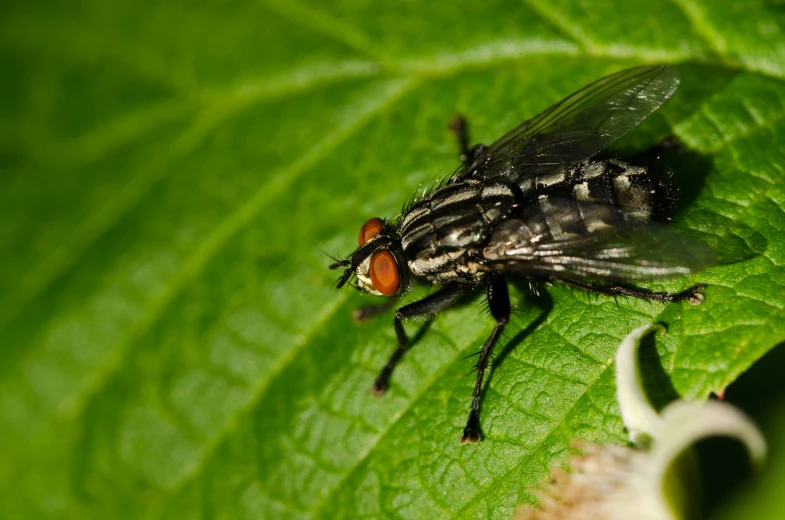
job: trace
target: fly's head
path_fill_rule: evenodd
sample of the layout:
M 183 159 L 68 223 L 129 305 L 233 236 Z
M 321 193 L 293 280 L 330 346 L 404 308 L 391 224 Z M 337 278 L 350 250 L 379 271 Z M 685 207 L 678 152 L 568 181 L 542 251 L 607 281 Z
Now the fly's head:
M 356 286 L 362 291 L 381 296 L 390 296 L 406 292 L 411 284 L 411 277 L 399 238 L 393 226 L 378 218 L 371 218 L 363 224 L 359 234 L 359 246 L 347 259 L 339 261 L 331 265 L 330 269 L 346 268 L 335 286 L 339 288 L 346 284 L 354 275 L 357 281 Z

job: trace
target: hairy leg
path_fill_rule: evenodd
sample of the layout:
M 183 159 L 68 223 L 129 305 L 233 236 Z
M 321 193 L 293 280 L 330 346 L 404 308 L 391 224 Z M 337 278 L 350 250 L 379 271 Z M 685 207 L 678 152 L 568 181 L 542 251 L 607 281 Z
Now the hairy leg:
M 372 391 L 375 395 L 381 395 L 388 389 L 390 376 L 395 366 L 409 346 L 409 340 L 403 327 L 402 322 L 413 317 L 434 315 L 451 306 L 470 291 L 464 286 L 456 284 L 446 286 L 420 300 L 399 308 L 396 312 L 394 320 L 394 327 L 398 341 L 398 345 L 386 364 L 379 373 L 373 384 Z
M 489 361 L 494 347 L 498 341 L 506 325 L 509 321 L 510 311 L 510 303 L 506 280 L 500 276 L 492 278 L 487 290 L 488 307 L 497 324 L 483 346 L 476 365 L 477 373 L 469 417 L 460 440 L 461 445 L 469 443 L 474 444 L 481 439 L 480 426 L 480 397 L 485 372 L 489 365 Z
M 459 145 L 461 161 L 471 164 L 478 155 L 484 151 L 487 147 L 482 144 L 478 144 L 473 147 L 469 148 L 468 125 L 466 119 L 460 116 L 454 116 L 449 122 L 449 127 L 456 136 Z
M 675 293 L 661 292 L 655 292 L 619 285 L 600 285 L 576 280 L 553 277 L 550 281 L 563 283 L 568 286 L 588 291 L 615 296 L 627 296 L 651 301 L 668 302 L 677 302 L 686 301 L 693 305 L 699 305 L 703 300 L 703 295 L 699 293 L 704 287 L 703 285 L 695 285 L 683 291 Z
M 393 307 L 398 298 L 394 297 L 390 297 L 383 303 L 366 305 L 359 308 L 352 313 L 352 319 L 357 322 L 360 323 L 364 322 L 371 318 L 388 310 Z

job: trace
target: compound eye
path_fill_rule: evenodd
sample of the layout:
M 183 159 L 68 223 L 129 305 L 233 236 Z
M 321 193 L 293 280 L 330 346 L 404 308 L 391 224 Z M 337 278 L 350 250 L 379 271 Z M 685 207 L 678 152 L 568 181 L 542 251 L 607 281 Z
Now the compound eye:
M 383 228 L 383 223 L 381 219 L 375 217 L 366 221 L 361 228 L 359 235 L 359 245 L 362 246 L 379 233 Z
M 394 294 L 398 291 L 400 283 L 400 277 L 397 265 L 393 256 L 389 251 L 382 251 L 373 255 L 370 262 L 369 271 L 369 275 L 372 283 L 375 289 L 385 296 L 389 296 Z

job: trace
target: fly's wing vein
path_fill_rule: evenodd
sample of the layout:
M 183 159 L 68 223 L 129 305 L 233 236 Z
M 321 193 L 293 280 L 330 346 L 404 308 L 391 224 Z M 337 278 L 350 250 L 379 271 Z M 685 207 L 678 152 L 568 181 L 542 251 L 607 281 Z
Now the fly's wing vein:
M 521 241 L 498 239 L 485 248 L 484 252 L 489 261 L 485 264 L 489 270 L 534 275 L 556 275 L 612 281 L 650 280 L 685 275 L 703 270 L 714 263 L 714 251 L 702 241 L 684 235 L 652 222 L 645 222 L 637 225 L 602 233 L 597 233 L 557 240 L 535 236 Z
M 609 204 L 585 203 L 566 199 L 548 198 L 548 208 L 535 208 L 526 215 L 508 220 L 494 230 L 489 242 L 483 250 L 484 264 L 487 270 L 534 275 L 557 275 L 613 281 L 646 280 L 683 275 L 699 271 L 713 264 L 715 259 L 713 250 L 703 242 L 675 231 L 662 224 L 637 217 L 633 213 Z
M 515 182 L 545 174 L 582 162 L 604 149 L 637 125 L 670 97 L 679 85 L 679 74 L 675 69 L 660 65 L 631 68 L 603 78 L 582 89 L 511 131 L 495 142 L 470 164 L 466 164 L 453 179 L 457 181 L 472 178 L 487 180 L 502 178 L 507 181 Z

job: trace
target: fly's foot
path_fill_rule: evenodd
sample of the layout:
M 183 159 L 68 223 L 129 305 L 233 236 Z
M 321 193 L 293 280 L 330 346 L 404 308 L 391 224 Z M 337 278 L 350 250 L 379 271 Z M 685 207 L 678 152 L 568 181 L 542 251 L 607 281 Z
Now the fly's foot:
M 692 305 L 698 305 L 703 302 L 704 297 L 700 292 L 706 287 L 701 284 L 695 285 L 683 291 L 677 293 L 661 292 L 652 292 L 645 290 L 632 287 L 616 285 L 607 286 L 594 284 L 577 280 L 557 278 L 552 278 L 551 281 L 558 281 L 563 283 L 568 286 L 601 294 L 639 298 L 647 301 L 668 302 L 679 302 L 686 301 Z
M 476 410 L 471 410 L 468 420 L 460 439 L 460 445 L 473 444 L 477 444 L 481 438 L 480 429 L 479 416 Z
M 460 137 L 464 135 L 467 131 L 467 123 L 465 118 L 459 115 L 453 115 L 448 122 L 448 127 L 456 136 Z
M 664 138 L 656 145 L 655 144 L 655 149 L 664 150 L 675 152 L 680 152 L 684 151 L 685 146 L 675 135 L 669 135 Z
M 383 395 L 387 391 L 389 387 L 389 380 L 391 373 L 391 367 L 385 366 L 380 372 L 373 384 L 371 388 L 371 392 L 374 396 L 379 397 Z
M 455 115 L 449 120 L 448 127 L 456 136 L 460 150 L 460 160 L 465 163 L 469 161 L 472 158 L 471 151 L 468 144 L 468 133 L 466 120 L 462 116 Z
M 704 299 L 704 295 L 700 293 L 706 286 L 699 284 L 693 286 L 686 290 L 679 293 L 673 295 L 674 297 L 674 301 L 687 301 L 691 305 L 698 305 L 702 303 Z
M 356 323 L 363 323 L 375 314 L 371 306 L 365 306 L 355 310 L 352 314 L 352 320 Z
M 371 393 L 376 397 L 380 397 L 384 395 L 388 389 L 389 386 L 387 382 L 382 382 L 378 377 L 374 382 L 374 383 L 371 389 Z
M 395 298 L 391 298 L 381 304 L 373 304 L 364 306 L 359 308 L 352 313 L 352 318 L 355 323 L 363 323 L 369 319 L 390 309 L 395 302 Z
M 649 299 L 662 302 L 681 302 L 685 301 L 692 305 L 698 305 L 702 303 L 705 297 L 700 293 L 706 286 L 699 284 L 677 293 L 659 292 L 650 293 Z M 624 296 L 637 296 L 634 290 L 629 290 L 632 291 Z

